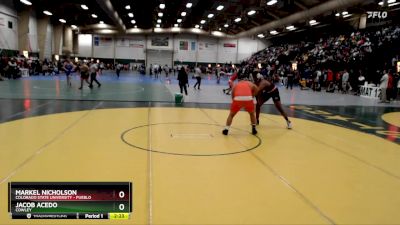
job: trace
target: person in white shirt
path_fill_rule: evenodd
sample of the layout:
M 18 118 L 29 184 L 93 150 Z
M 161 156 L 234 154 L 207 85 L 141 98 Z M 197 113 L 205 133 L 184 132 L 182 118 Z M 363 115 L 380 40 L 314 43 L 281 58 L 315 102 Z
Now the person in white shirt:
M 116 68 L 117 79 L 118 77 L 119 79 L 121 68 L 122 70 L 123 65 L 119 63 L 117 63 Z
M 101 83 L 97 80 L 96 75 L 97 77 L 98 68 L 98 64 L 96 63 L 92 63 L 90 66 L 90 83 L 89 88 L 93 88 L 93 81 L 95 81 L 98 85 L 99 88 L 101 85 Z
M 163 69 L 166 75 L 166 78 L 168 78 L 169 74 L 169 69 L 168 65 L 165 65 Z
M 388 84 L 389 76 L 386 70 L 382 73 L 384 74 L 380 80 L 381 95 L 381 99 L 380 103 L 387 103 L 388 101 L 387 102 L 387 97 L 386 93 Z
M 356 95 L 360 95 L 361 94 L 360 90 L 361 92 L 361 88 L 359 88 L 365 84 L 365 77 L 362 75 L 361 70 L 358 78 L 357 85 Z
M 197 85 L 198 86 L 198 90 L 200 90 L 201 81 L 202 77 L 201 79 L 201 72 L 202 74 L 200 67 L 196 67 L 195 70 L 194 77 L 195 77 L 197 81 L 194 86 L 194 88 L 195 90 Z
M 349 84 L 348 85 L 349 79 L 349 74 L 345 68 L 343 75 L 342 76 L 342 93 L 347 93 L 347 88 Z
M 102 62 L 98 65 L 99 67 L 99 74 L 102 75 L 102 71 L 104 70 L 104 63 Z

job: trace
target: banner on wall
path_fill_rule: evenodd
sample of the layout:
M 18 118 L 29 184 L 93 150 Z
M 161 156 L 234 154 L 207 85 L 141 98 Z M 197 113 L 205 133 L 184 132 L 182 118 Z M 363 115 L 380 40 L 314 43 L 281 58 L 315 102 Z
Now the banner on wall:
M 112 44 L 112 37 L 104 37 L 94 36 L 94 46 L 111 46 Z
M 120 38 L 116 40 L 116 46 L 121 47 L 129 47 L 129 39 L 125 38 Z
M 144 48 L 144 42 L 143 40 L 139 40 L 131 38 L 120 38 L 116 40 L 116 45 L 119 47 L 123 47 L 140 48 Z
M 191 42 L 191 49 L 192 51 L 196 51 L 196 42 Z
M 133 40 L 129 42 L 129 47 L 136 48 L 144 48 L 144 41 L 138 40 Z
M 179 49 L 182 50 L 188 50 L 189 49 L 188 45 L 188 41 L 180 41 L 179 45 Z
M 223 47 L 224 46 L 226 48 L 236 48 L 236 44 L 232 43 L 224 43 Z
M 215 48 L 215 44 L 211 43 L 204 42 L 200 42 L 199 45 L 199 50 L 211 50 Z
M 151 39 L 151 45 L 154 46 L 158 46 L 165 47 L 169 46 L 169 37 L 155 37 Z

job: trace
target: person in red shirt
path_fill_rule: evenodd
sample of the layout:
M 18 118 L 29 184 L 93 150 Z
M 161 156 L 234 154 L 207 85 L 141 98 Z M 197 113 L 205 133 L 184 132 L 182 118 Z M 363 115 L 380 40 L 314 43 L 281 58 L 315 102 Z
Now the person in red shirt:
M 341 86 L 342 80 L 341 82 L 342 78 L 342 72 L 337 72 L 336 74 L 335 81 L 336 85 L 338 88 L 339 93 L 341 90 L 342 92 L 342 84 Z
M 328 69 L 327 72 L 327 85 L 328 83 L 327 90 L 325 91 L 330 92 L 334 92 L 334 86 L 333 71 L 330 69 Z
M 232 93 L 232 102 L 229 115 L 226 122 L 226 126 L 222 132 L 224 135 L 228 135 L 228 133 L 234 117 L 241 108 L 245 108 L 245 109 L 249 114 L 251 122 L 252 130 L 252 134 L 255 135 L 257 134 L 256 125 L 256 117 L 254 111 L 255 109 L 253 99 L 256 94 L 258 90 L 256 86 L 249 81 L 245 80 L 246 76 L 242 74 L 243 75 L 239 75 L 239 82 L 233 86 Z
M 386 97 L 387 95 L 387 100 L 390 102 L 391 101 L 393 97 L 392 92 L 393 94 L 394 82 L 393 76 L 392 74 L 392 70 L 389 70 L 388 77 L 388 83 L 386 93 L 387 93 Z
M 223 89 L 223 92 L 228 95 L 231 94 L 232 88 L 235 80 L 237 79 L 238 75 L 238 71 L 236 70 L 232 75 L 229 80 L 228 83 L 229 87 L 225 89 Z

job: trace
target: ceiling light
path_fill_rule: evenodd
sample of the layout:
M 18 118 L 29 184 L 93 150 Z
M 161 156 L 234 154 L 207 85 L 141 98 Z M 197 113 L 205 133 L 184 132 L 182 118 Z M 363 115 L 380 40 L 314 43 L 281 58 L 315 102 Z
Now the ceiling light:
M 201 20 L 200 23 L 203 24 L 207 21 L 204 20 Z
M 159 19 L 158 18 L 157 23 L 161 23 L 161 19 Z
M 180 28 L 178 27 L 174 27 L 170 30 L 173 32 L 179 32 L 180 30 Z
M 137 28 L 139 26 L 135 25 L 134 28 Z
M 387 6 L 391 6 L 395 5 L 400 4 L 400 3 L 396 3 L 395 2 L 397 1 L 395 0 L 389 0 L 386 2 L 390 5 Z M 382 1 L 378 3 L 381 7 L 382 6 L 384 5 L 384 1 Z M 394 5 L 393 3 L 394 3 L 395 3 Z
M 266 37 L 262 34 L 258 34 L 257 37 L 262 38 Z
M 230 26 L 227 24 L 225 24 L 224 27 L 227 28 Z
M 165 4 L 161 3 L 159 6 L 160 9 L 164 9 L 165 8 Z
M 98 32 L 107 34 L 116 33 L 116 31 L 115 30 L 107 29 L 103 29 L 105 30 L 101 30 Z
M 161 12 L 159 12 L 158 15 L 159 17 L 163 17 L 163 13 Z
M 269 0 L 271 1 L 267 2 L 268 7 L 269 6 L 273 5 L 277 3 L 277 0 Z
M 240 22 L 241 20 L 241 18 L 239 17 L 234 20 L 236 22 Z
M 195 28 L 199 28 L 199 24 L 198 26 L 196 23 Z
M 156 27 L 159 28 L 160 28 L 160 24 L 157 24 Z
M 187 16 L 186 15 L 186 12 L 182 12 L 181 15 L 183 17 Z
M 94 18 L 95 18 L 99 17 L 95 14 L 90 15 Z
M 186 6 L 186 8 L 191 8 L 192 7 L 192 3 L 187 3 Z
M 104 24 L 104 22 L 102 21 L 98 22 L 101 24 Z
M 174 24 L 174 27 L 178 27 L 178 24 Z
M 218 11 L 220 11 L 225 7 L 223 5 L 219 5 L 217 8 Z
M 270 34 L 275 35 L 279 33 L 275 30 L 271 31 L 270 30 Z
M 200 33 L 201 31 L 201 30 L 197 28 L 193 28 L 192 31 L 192 32 L 196 33 Z
M 340 16 L 340 13 L 336 13 L 335 16 L 338 17 Z
M 208 14 L 208 18 L 211 18 L 215 15 L 211 13 L 212 14 Z
M 163 30 L 159 27 L 158 27 L 153 30 L 156 32 L 161 32 Z
M 26 5 L 32 5 L 32 3 L 30 1 L 26 0 L 20 0 L 20 2 Z
M 399 5 L 400 3 L 400 2 L 396 2 L 391 4 L 387 5 L 390 7 L 397 5 Z
M 130 18 L 134 17 L 133 13 L 128 13 L 128 15 Z
M 73 29 L 77 29 L 78 27 L 75 25 L 71 25 L 72 30 Z
M 285 28 L 288 30 L 294 30 L 296 28 L 292 25 L 288 26 Z
M 312 27 L 313 26 L 318 24 L 320 23 L 315 20 L 310 20 L 309 23 Z
M 180 23 L 182 22 L 182 19 L 177 19 L 177 22 Z
M 342 12 L 342 15 L 347 15 L 348 13 L 349 12 L 346 11 Z
M 253 15 L 257 12 L 254 10 L 249 11 L 247 14 L 249 15 Z
M 342 17 L 345 18 L 352 16 L 351 15 L 353 14 L 347 14 Z
M 137 22 L 135 20 L 131 20 L 131 23 L 134 24 Z
M 58 20 L 62 23 L 66 23 L 66 20 L 64 19 L 60 19 Z
M 211 34 L 215 36 L 223 36 L 224 34 L 222 32 L 216 31 L 212 31 Z
M 53 15 L 51 12 L 47 11 L 43 11 L 43 13 L 49 16 Z
M 82 9 L 87 10 L 88 10 L 88 7 L 86 5 L 82 4 L 81 7 Z
M 130 5 L 127 5 L 126 4 L 125 9 L 130 10 L 131 9 Z

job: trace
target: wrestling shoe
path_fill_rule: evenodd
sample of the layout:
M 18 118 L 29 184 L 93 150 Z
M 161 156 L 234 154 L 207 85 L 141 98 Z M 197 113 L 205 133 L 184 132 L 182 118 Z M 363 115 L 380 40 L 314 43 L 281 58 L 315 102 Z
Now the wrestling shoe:
M 286 121 L 287 123 L 287 129 L 292 129 L 292 126 L 291 121 Z
M 224 135 L 228 135 L 229 130 L 228 129 L 224 129 L 222 132 Z

